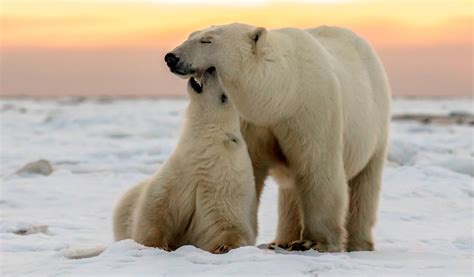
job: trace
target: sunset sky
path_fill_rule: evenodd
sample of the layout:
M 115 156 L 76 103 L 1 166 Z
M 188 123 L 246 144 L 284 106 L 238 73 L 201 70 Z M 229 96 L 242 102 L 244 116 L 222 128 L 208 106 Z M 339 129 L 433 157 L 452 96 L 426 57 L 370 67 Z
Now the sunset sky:
M 379 53 L 386 66 L 395 95 L 470 95 L 472 91 L 472 41 L 473 5 L 471 0 L 316 0 L 312 1 L 230 0 L 175 1 L 153 0 L 0 0 L 2 23 L 1 95 L 184 95 L 185 83 L 168 73 L 162 60 L 164 53 L 179 43 L 193 30 L 213 25 L 235 22 L 242 22 L 272 28 L 291 26 L 305 28 L 321 25 L 335 25 L 347 27 L 357 32 L 371 42 Z

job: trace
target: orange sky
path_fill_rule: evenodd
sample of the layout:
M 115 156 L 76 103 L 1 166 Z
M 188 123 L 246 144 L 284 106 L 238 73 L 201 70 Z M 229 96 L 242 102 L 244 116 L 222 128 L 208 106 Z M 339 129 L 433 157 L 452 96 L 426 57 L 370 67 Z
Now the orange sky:
M 191 31 L 211 25 L 233 22 L 243 22 L 273 28 L 288 26 L 301 27 L 313 27 L 323 24 L 349 27 L 368 39 L 380 53 L 389 73 L 393 75 L 392 84 L 395 93 L 400 95 L 413 94 L 470 94 L 472 90 L 472 35 L 473 3 L 467 0 L 378 0 L 333 0 L 279 1 L 261 0 L 253 1 L 205 0 L 199 1 L 181 0 L 175 1 L 151 0 L 1 0 L 2 34 L 2 81 L 0 94 L 62 94 L 86 91 L 91 94 L 133 94 L 123 90 L 125 82 L 142 82 L 140 88 L 134 90 L 134 94 L 174 94 L 180 83 L 169 76 L 156 76 L 168 73 L 162 67 L 161 55 L 185 38 Z M 410 71 L 413 67 L 423 69 L 424 78 L 438 78 L 452 73 L 455 81 L 431 86 L 415 78 Z M 114 84 L 117 69 L 134 72 L 122 85 Z M 48 91 L 49 76 L 60 76 L 59 82 Z M 103 82 L 91 75 L 91 71 L 104 76 Z M 38 67 L 49 72 L 45 77 L 38 73 Z M 66 89 L 57 92 L 63 85 L 80 86 Z M 32 84 L 26 85 L 18 80 L 30 79 Z M 150 70 L 156 75 L 145 74 L 148 79 L 139 77 Z M 151 55 L 149 59 L 142 57 L 145 53 Z M 104 71 L 94 71 L 94 67 Z M 157 64 L 155 69 L 151 61 Z M 86 76 L 77 76 L 78 72 Z M 134 89 L 128 85 L 124 88 Z

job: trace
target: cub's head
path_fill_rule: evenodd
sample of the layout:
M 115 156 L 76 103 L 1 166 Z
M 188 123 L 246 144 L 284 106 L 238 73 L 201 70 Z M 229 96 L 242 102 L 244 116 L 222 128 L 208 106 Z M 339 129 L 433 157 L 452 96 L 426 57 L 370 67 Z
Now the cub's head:
M 221 124 L 224 126 L 239 126 L 239 116 L 237 111 L 229 96 L 220 85 L 220 81 L 217 73 L 215 67 L 209 67 L 202 75 L 200 83 L 193 76 L 188 80 L 187 92 L 191 101 L 188 110 L 189 116 L 193 117 L 193 121 L 202 124 L 208 123 L 215 124 Z
M 165 60 L 171 72 L 182 78 L 194 77 L 195 81 L 201 83 L 204 72 L 213 66 L 221 75 L 230 76 L 241 73 L 245 68 L 247 63 L 255 59 L 255 57 L 266 38 L 266 29 L 249 25 L 235 23 L 230 25 L 213 26 L 206 29 L 194 32 L 190 34 L 187 40 L 170 52 L 166 54 Z

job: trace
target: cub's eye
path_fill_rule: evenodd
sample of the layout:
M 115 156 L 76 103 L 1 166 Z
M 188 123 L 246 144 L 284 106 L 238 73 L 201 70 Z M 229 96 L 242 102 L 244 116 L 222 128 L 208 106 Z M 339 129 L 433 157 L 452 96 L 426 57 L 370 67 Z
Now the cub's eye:
M 200 41 L 200 43 L 212 43 L 212 39 L 209 37 L 204 37 L 206 38 L 202 38 Z
M 228 98 L 227 97 L 225 94 L 222 94 L 221 97 L 221 103 L 226 103 Z

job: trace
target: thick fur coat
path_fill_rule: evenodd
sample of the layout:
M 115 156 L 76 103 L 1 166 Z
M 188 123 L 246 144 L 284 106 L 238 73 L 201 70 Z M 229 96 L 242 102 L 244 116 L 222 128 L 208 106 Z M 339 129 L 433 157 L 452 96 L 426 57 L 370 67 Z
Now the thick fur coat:
M 373 250 L 372 229 L 375 223 L 389 128 L 391 95 L 387 77 L 380 61 L 372 47 L 363 39 L 351 31 L 341 28 L 324 26 L 305 30 L 290 28 L 272 30 L 243 24 L 221 25 L 191 33 L 188 39 L 168 54 L 166 60 L 171 71 L 181 77 L 193 77 L 199 79 L 207 68 L 215 67 L 221 79 L 221 85 L 232 97 L 243 121 L 242 132 L 247 143 L 253 164 L 258 197 L 262 189 L 265 178 L 271 173 L 281 185 L 279 196 L 279 219 L 275 243 L 294 249 L 314 248 L 320 251 Z
M 207 73 L 200 92 L 195 91 L 191 84 L 187 87 L 191 100 L 187 110 L 185 124 L 176 149 L 169 159 L 164 164 L 156 175 L 129 190 L 117 205 L 114 215 L 114 234 L 116 240 L 132 239 L 147 246 L 157 247 L 168 250 L 173 250 L 183 245 L 190 244 L 215 253 L 222 253 L 234 248 L 245 245 L 254 245 L 256 236 L 256 218 L 257 202 L 254 178 L 251 163 L 245 142 L 240 132 L 239 115 L 232 102 L 219 87 L 215 74 Z

